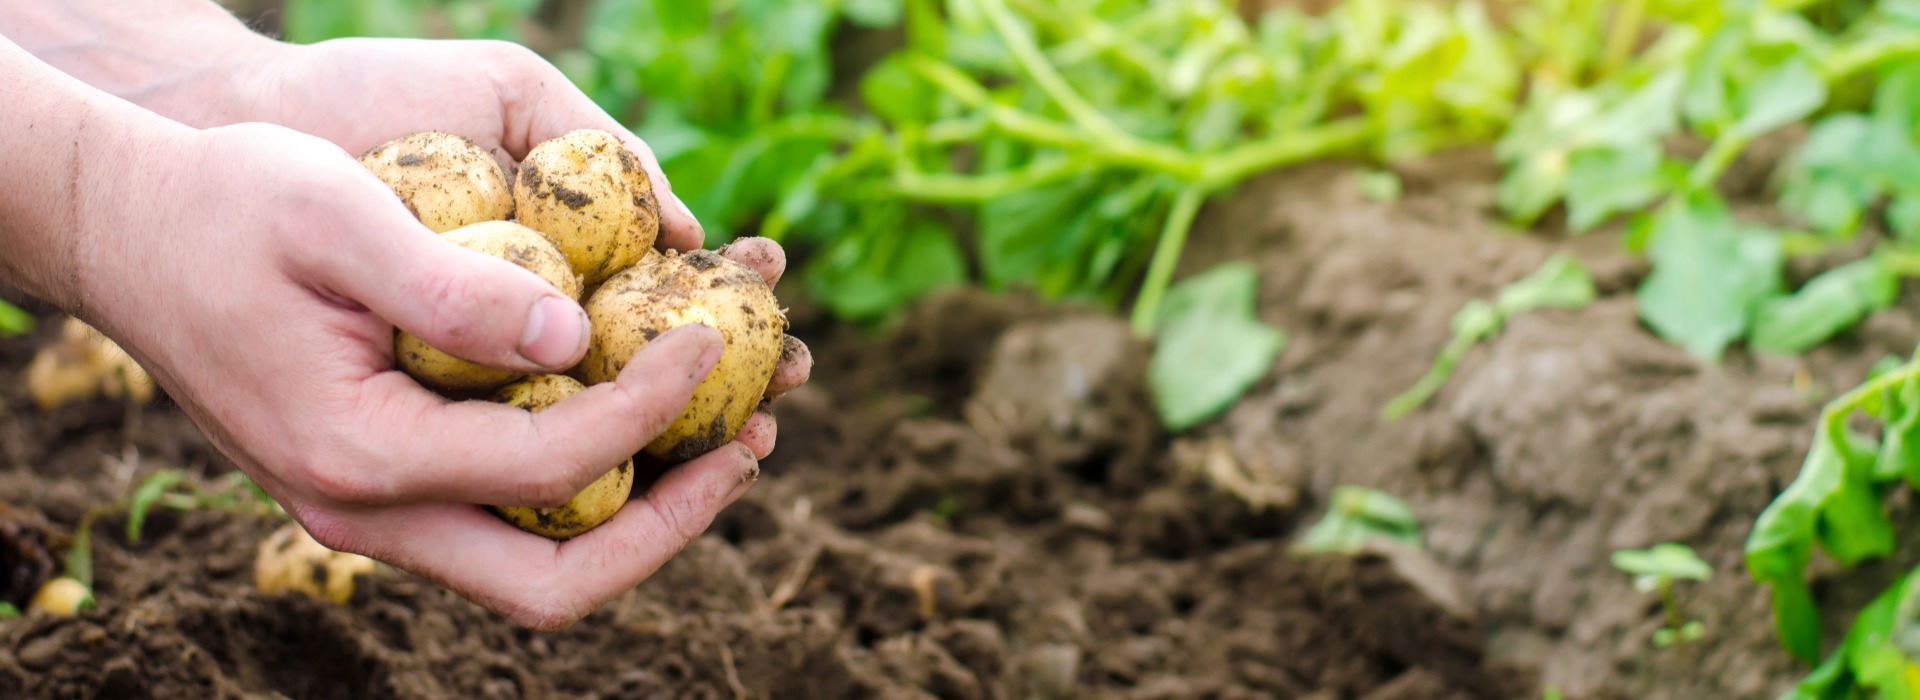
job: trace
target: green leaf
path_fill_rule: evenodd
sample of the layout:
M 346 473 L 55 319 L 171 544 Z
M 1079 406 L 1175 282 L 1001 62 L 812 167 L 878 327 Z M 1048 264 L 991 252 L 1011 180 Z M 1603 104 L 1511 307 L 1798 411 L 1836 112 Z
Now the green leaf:
M 1782 257 L 1779 239 L 1737 227 L 1718 198 L 1697 195 L 1669 202 L 1655 217 L 1647 246 L 1654 268 L 1637 293 L 1640 316 L 1658 333 L 1704 361 L 1717 361 L 1724 347 L 1747 332 L 1759 302 L 1778 290 Z
M 896 54 L 880 61 L 861 78 L 860 91 L 864 102 L 876 115 L 895 124 L 920 123 L 930 121 L 934 115 L 937 92 L 908 67 L 904 55 Z
M 841 11 L 853 24 L 869 27 L 883 27 L 890 26 L 900 21 L 903 8 L 903 0 L 842 0 Z
M 1591 276 L 1577 258 L 1564 253 L 1556 253 L 1550 257 L 1532 274 L 1501 289 L 1494 305 L 1501 315 L 1508 318 L 1540 308 L 1580 309 L 1591 304 L 1598 295 Z
M 1351 485 L 1342 485 L 1334 490 L 1328 512 L 1288 549 L 1296 555 L 1358 552 L 1374 539 L 1386 539 L 1416 546 L 1422 543 L 1421 526 L 1412 508 L 1402 500 L 1384 492 Z
M 1828 501 L 1840 490 L 1849 470 L 1839 446 L 1842 426 L 1832 407 L 1821 416 L 1820 428 L 1795 480 L 1761 513 L 1745 544 L 1745 563 L 1754 581 L 1771 585 L 1776 629 L 1783 645 L 1797 657 L 1811 664 L 1819 658 L 1820 634 L 1819 613 L 1804 580 L 1804 572 L 1813 552 L 1817 524 Z
M 1615 567 L 1627 573 L 1642 576 L 1650 576 L 1668 579 L 1685 579 L 1705 581 L 1711 578 L 1712 567 L 1697 556 L 1693 549 L 1683 544 L 1667 542 L 1639 550 L 1618 550 L 1611 555 L 1611 562 Z
M 1870 257 L 1825 272 L 1815 277 L 1796 293 L 1769 299 L 1762 304 L 1755 318 L 1749 342 L 1756 350 L 1782 354 L 1798 354 L 1814 347 L 1841 331 L 1852 326 L 1871 312 L 1890 306 L 1898 293 L 1898 278 L 1876 258 Z
M 1147 367 L 1147 381 L 1164 426 L 1173 431 L 1182 431 L 1215 416 L 1232 405 L 1246 389 L 1270 370 L 1287 340 L 1284 333 L 1260 322 L 1250 313 L 1258 287 L 1252 267 L 1244 263 L 1228 263 L 1173 287 L 1168 306 L 1180 306 L 1157 327 L 1155 347 Z
M 10 602 L 0 601 L 0 619 L 11 619 L 20 617 L 20 610 Z
M 13 337 L 25 335 L 32 332 L 35 327 L 35 318 L 27 312 L 3 300 L 0 300 L 0 337 Z
M 1654 201 L 1671 187 L 1671 181 L 1663 172 L 1664 159 L 1657 142 L 1645 142 L 1631 147 L 1587 149 L 1575 152 L 1569 161 L 1566 187 L 1569 225 L 1576 231 L 1588 231 L 1614 214 L 1638 209 Z
M 154 473 L 141 482 L 130 497 L 126 530 L 127 541 L 131 544 L 138 544 L 146 517 L 162 497 L 183 481 L 185 474 L 175 470 L 163 470 Z
M 1826 102 L 1826 84 L 1806 61 L 1796 58 L 1787 61 L 1761 77 L 1743 91 L 1743 105 L 1742 114 L 1729 131 L 1739 137 L 1754 138 L 1805 118 Z
M 1397 174 L 1390 170 L 1367 170 L 1358 174 L 1356 184 L 1362 196 L 1371 201 L 1387 203 L 1397 201 L 1402 193 L 1402 183 Z

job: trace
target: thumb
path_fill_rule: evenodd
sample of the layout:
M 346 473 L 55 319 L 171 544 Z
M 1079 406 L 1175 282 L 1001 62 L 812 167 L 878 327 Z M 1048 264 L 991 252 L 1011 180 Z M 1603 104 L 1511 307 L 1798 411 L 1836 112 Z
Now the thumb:
M 514 372 L 559 372 L 577 363 L 584 355 L 588 338 L 588 319 L 579 303 L 533 272 L 511 262 L 449 242 L 412 219 L 396 202 L 392 212 L 378 206 L 385 226 L 368 226 L 357 239 L 359 250 L 338 256 L 323 272 L 327 286 L 369 309 L 392 325 L 449 354 L 476 363 Z

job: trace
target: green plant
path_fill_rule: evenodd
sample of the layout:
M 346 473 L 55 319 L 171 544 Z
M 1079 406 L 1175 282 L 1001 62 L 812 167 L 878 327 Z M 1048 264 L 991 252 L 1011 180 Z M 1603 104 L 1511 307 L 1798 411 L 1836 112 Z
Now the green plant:
M 1713 570 L 1688 546 L 1676 543 L 1662 543 L 1646 549 L 1615 551 L 1610 559 L 1615 567 L 1635 577 L 1634 587 L 1644 593 L 1658 591 L 1666 623 L 1652 635 L 1656 647 L 1664 648 L 1698 640 L 1704 633 L 1702 622 L 1684 620 L 1674 593 L 1674 583 L 1679 580 L 1707 581 Z
M 1459 362 L 1480 342 L 1497 334 L 1513 316 L 1542 308 L 1580 309 L 1590 305 L 1597 295 L 1590 275 L 1577 259 L 1564 254 L 1555 254 L 1542 263 L 1541 267 L 1527 277 L 1503 287 L 1491 303 L 1477 299 L 1469 301 L 1451 318 L 1452 340 L 1437 354 L 1432 366 L 1410 389 L 1392 399 L 1383 407 L 1382 416 L 1388 420 L 1397 420 L 1419 408 L 1444 386 Z
M 1781 700 L 1826 700 L 1830 698 L 1878 698 L 1888 700 L 1910 700 L 1920 697 L 1920 667 L 1912 660 L 1920 656 L 1920 615 L 1914 571 L 1897 580 L 1865 607 L 1854 620 L 1840 646 L 1793 688 L 1781 696 Z
M 1776 628 L 1784 647 L 1803 660 L 1814 663 L 1820 655 L 1820 620 L 1804 575 L 1816 546 L 1847 567 L 1892 552 L 1895 535 L 1892 522 L 1883 508 L 1882 497 L 1901 480 L 1920 488 L 1920 362 L 1911 362 L 1882 372 L 1825 405 L 1817 422 L 1812 445 L 1796 478 L 1760 515 L 1746 543 L 1746 564 L 1753 578 L 1771 588 Z M 1875 420 L 1883 426 L 1878 439 L 1868 437 L 1848 424 L 1858 415 Z
M 13 337 L 28 334 L 35 328 L 35 318 L 27 312 L 3 300 L 0 300 L 0 337 Z
M 1782 285 L 1782 265 L 1793 255 L 1824 250 L 1851 237 L 1867 206 L 1889 191 L 1895 197 L 1887 218 L 1896 233 L 1920 221 L 1913 175 L 1920 171 L 1920 152 L 1912 144 L 1920 24 L 1903 3 L 1881 3 L 1863 13 L 1828 13 L 1825 26 L 1805 13 L 1810 1 L 1717 1 L 1637 3 L 1661 29 L 1658 40 L 1610 77 L 1581 88 L 1537 82 L 1531 100 L 1495 149 L 1508 170 L 1500 185 L 1499 204 L 1516 222 L 1532 223 L 1557 202 L 1565 202 L 1569 227 L 1584 232 L 1623 212 L 1629 215 L 1629 245 L 1648 254 L 1653 270 L 1636 293 L 1641 316 L 1657 333 L 1703 359 L 1716 360 L 1730 343 L 1745 339 L 1756 351 L 1798 353 L 1851 326 L 1868 312 L 1891 304 L 1894 274 L 1915 270 L 1884 255 L 1825 273 L 1795 292 Z M 1815 226 L 1813 233 L 1797 233 L 1736 221 L 1717 186 L 1739 157 L 1759 138 L 1819 113 L 1859 103 L 1862 80 L 1877 84 L 1872 115 L 1835 112 L 1823 118 L 1784 171 L 1783 204 Z M 1682 136 L 1706 142 L 1698 157 L 1662 147 Z
M 1333 553 L 1351 554 L 1363 550 L 1372 540 L 1381 539 L 1416 546 L 1422 545 L 1421 526 L 1411 507 L 1400 499 L 1384 492 L 1346 484 L 1335 489 L 1327 513 L 1307 531 L 1304 536 L 1289 548 L 1296 557 Z
M 259 486 L 241 472 L 230 472 L 205 485 L 188 473 L 177 469 L 164 469 L 153 472 L 136 484 L 127 497 L 90 508 L 82 515 L 64 561 L 64 575 L 74 579 L 91 590 L 93 585 L 92 533 L 94 524 L 101 518 L 122 513 L 126 515 L 126 538 L 129 545 L 138 543 L 148 515 L 155 506 L 177 510 L 210 510 L 266 516 L 290 521 L 290 516 Z
M 1226 410 L 1254 382 L 1267 373 L 1287 341 L 1284 332 L 1260 322 L 1255 313 L 1258 275 L 1250 263 L 1227 263 L 1183 281 L 1169 293 L 1156 328 L 1157 342 L 1149 361 L 1146 379 L 1163 423 L 1169 430 L 1183 430 Z

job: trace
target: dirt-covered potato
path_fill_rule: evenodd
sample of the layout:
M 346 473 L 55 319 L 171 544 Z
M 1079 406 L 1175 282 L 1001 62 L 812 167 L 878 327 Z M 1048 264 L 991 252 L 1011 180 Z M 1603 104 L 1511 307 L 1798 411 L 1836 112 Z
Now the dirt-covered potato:
M 372 574 L 376 569 L 375 561 L 364 556 L 332 550 L 317 542 L 298 523 L 287 523 L 261 542 L 256 552 L 254 579 L 256 588 L 264 594 L 272 595 L 292 591 L 344 605 L 351 599 L 358 577 Z
M 88 588 L 78 580 L 63 576 L 51 579 L 38 590 L 28 606 L 28 613 L 38 612 L 61 617 L 71 617 L 80 611 L 93 605 L 94 599 Z
M 501 258 L 534 272 L 568 297 L 577 301 L 583 285 L 553 241 L 539 232 L 516 223 L 503 221 L 483 221 L 440 234 L 445 240 L 479 252 Z M 498 387 L 519 378 L 520 374 L 486 366 L 458 358 L 432 347 L 414 335 L 396 329 L 395 353 L 398 366 L 425 386 L 444 391 L 482 391 Z
M 416 218 L 435 232 L 444 232 L 482 221 L 506 220 L 514 214 L 514 203 L 508 178 L 500 163 L 486 151 L 465 137 L 441 131 L 428 131 L 408 135 L 374 147 L 360 157 L 361 164 L 388 185 Z
M 633 483 L 633 465 L 630 458 L 606 473 L 573 497 L 568 503 L 556 508 L 538 508 L 495 506 L 488 507 L 518 528 L 553 539 L 564 540 L 585 533 L 612 517 L 627 501 Z M 538 375 L 504 386 L 494 393 L 492 400 L 538 413 L 585 388 L 579 381 L 563 375 Z
M 155 385 L 150 375 L 116 343 L 79 319 L 67 317 L 58 340 L 40 350 L 26 370 L 27 391 L 41 410 L 49 410 L 68 403 L 87 400 L 100 396 L 141 405 L 151 401 L 155 392 Z
M 762 400 L 781 353 L 787 320 L 771 290 L 755 270 L 704 249 L 683 255 L 673 252 L 649 254 L 641 263 L 612 277 L 584 305 L 593 329 L 589 350 L 577 370 L 589 385 L 613 380 L 634 354 L 660 334 L 682 325 L 699 322 L 720 331 L 726 344 L 718 365 L 696 389 L 686 411 L 645 450 L 648 454 L 676 461 L 694 458 L 731 441 Z
M 512 189 L 518 221 L 553 237 L 589 287 L 638 262 L 652 247 L 659 233 L 660 211 L 649 177 L 639 161 L 618 138 L 602 130 L 582 129 L 535 146 L 521 163 Z

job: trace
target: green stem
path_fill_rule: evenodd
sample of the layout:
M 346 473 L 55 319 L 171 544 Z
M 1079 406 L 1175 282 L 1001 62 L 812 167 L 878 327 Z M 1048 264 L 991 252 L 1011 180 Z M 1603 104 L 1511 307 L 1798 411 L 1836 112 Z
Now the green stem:
M 1920 252 L 1909 250 L 1889 247 L 1877 250 L 1874 255 L 1879 259 L 1881 265 L 1888 271 L 1895 275 L 1903 277 L 1920 277 Z
M 1625 65 L 1640 37 L 1644 19 L 1646 0 L 1626 0 L 1618 5 L 1617 12 L 1609 29 L 1602 67 L 1602 74 L 1594 77 L 1598 80 L 1616 73 Z
M 1198 185 L 1190 185 L 1179 193 L 1169 213 L 1153 254 L 1141 293 L 1137 300 L 1131 320 L 1132 330 L 1138 337 L 1150 336 L 1156 322 L 1160 301 L 1169 285 L 1187 236 L 1207 191 Z
M 1083 159 L 1070 157 L 1053 157 L 1016 170 L 984 175 L 929 174 L 912 171 L 897 171 L 888 188 L 894 194 L 910 199 L 950 203 L 975 203 L 987 201 L 1062 180 L 1074 175 L 1094 170 L 1094 166 Z
M 1040 51 L 1032 36 L 1022 27 L 1002 0 L 978 0 L 978 5 L 1007 46 L 1018 64 L 1052 100 L 1058 104 L 1076 124 L 1102 141 L 1120 142 L 1134 138 L 1108 119 L 1071 87 Z
M 1827 82 L 1832 83 L 1874 68 L 1885 62 L 1920 54 L 1920 32 L 1901 32 L 1870 37 L 1839 47 L 1819 65 L 1819 72 Z
M 1679 609 L 1673 588 L 1673 582 L 1669 579 L 1663 577 L 1660 581 L 1660 594 L 1667 627 L 1672 629 L 1677 639 L 1680 629 L 1685 625 L 1685 621 Z
M 1688 181 L 1689 186 L 1697 190 L 1709 189 L 1713 186 L 1750 143 L 1750 138 L 1730 133 L 1726 133 L 1715 139 L 1707 151 L 1696 164 L 1689 174 Z
M 1374 134 L 1374 128 L 1366 118 L 1349 118 L 1305 130 L 1285 133 L 1235 147 L 1205 160 L 1201 169 L 1200 183 L 1210 190 L 1232 185 L 1251 175 L 1280 166 L 1320 157 L 1361 145 Z
M 1102 53 L 1111 53 L 1120 64 L 1133 69 L 1159 89 L 1164 90 L 1165 60 L 1148 47 L 1135 40 L 1133 35 L 1142 25 L 1137 17 L 1127 22 L 1125 29 L 1117 28 L 1083 6 L 1070 16 L 1060 10 L 1055 3 L 1035 0 L 1011 0 L 1021 11 L 1039 21 L 1045 22 L 1058 34 L 1074 37 L 1055 46 L 1049 53 L 1056 64 L 1071 64 L 1090 59 Z M 1173 4 L 1162 4 L 1147 10 L 1140 15 L 1157 19 L 1180 6 Z

